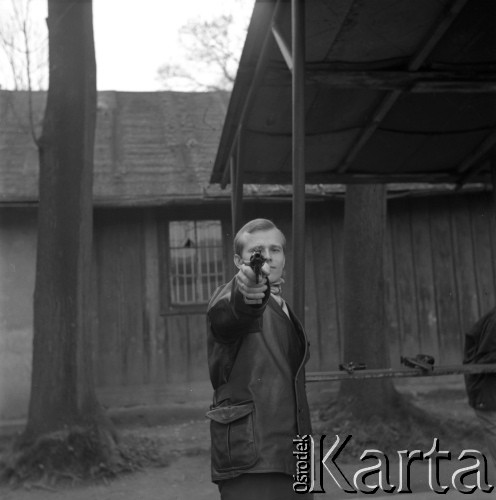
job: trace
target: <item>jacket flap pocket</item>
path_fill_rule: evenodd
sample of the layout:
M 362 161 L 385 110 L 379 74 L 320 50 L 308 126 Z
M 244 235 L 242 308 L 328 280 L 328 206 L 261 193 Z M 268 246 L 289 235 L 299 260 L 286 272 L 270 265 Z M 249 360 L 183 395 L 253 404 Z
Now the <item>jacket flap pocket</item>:
M 254 408 L 254 404 L 251 402 L 246 404 L 224 406 L 218 407 L 211 410 L 206 413 L 206 416 L 212 420 L 222 424 L 227 424 L 237 420 L 253 412 Z

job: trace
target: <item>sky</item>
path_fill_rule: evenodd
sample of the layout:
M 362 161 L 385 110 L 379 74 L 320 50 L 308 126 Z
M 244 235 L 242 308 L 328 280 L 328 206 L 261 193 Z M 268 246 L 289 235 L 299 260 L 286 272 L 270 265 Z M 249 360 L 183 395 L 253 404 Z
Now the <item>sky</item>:
M 97 66 L 97 90 L 148 91 L 160 90 L 161 86 L 157 78 L 157 70 L 164 63 L 178 63 L 184 57 L 178 35 L 179 29 L 190 19 L 207 19 L 226 12 L 232 13 L 242 26 L 243 19 L 250 18 L 254 0 L 93 0 L 93 16 L 95 47 Z M 46 32 L 44 25 L 47 9 L 47 0 L 31 0 L 33 16 L 38 30 Z M 12 7 L 12 2 L 22 3 L 27 0 L 0 0 L 0 20 Z M 5 74 L 5 70 L 8 66 L 6 61 L 0 57 L 0 75 Z M 6 88 L 8 84 L 0 76 L 0 84 Z

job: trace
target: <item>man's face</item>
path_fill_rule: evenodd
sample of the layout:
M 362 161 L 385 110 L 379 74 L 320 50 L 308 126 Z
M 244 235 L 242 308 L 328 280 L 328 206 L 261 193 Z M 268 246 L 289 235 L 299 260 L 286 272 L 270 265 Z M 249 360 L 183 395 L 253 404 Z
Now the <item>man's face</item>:
M 283 273 L 285 262 L 285 258 L 283 246 L 283 237 L 278 229 L 269 229 L 271 230 L 258 231 L 251 233 L 244 233 L 242 237 L 243 247 L 243 251 L 241 256 L 237 255 L 234 258 L 236 266 L 240 267 L 243 263 L 248 264 L 252 254 L 256 249 L 260 249 L 270 268 L 269 281 L 274 282 L 279 281 Z

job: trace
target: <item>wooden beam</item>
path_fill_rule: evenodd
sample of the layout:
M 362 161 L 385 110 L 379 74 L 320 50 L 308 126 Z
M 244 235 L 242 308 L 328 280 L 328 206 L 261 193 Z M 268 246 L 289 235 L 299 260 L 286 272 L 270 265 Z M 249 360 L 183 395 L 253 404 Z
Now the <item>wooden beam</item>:
M 379 106 L 375 111 L 367 126 L 363 129 L 362 133 L 356 142 L 348 152 L 345 159 L 341 165 L 336 169 L 339 174 L 346 172 L 358 154 L 369 140 L 376 130 L 386 115 L 393 106 L 401 94 L 401 91 L 394 91 L 385 97 Z
M 268 56 L 270 44 L 272 37 L 272 33 L 269 27 L 274 21 L 280 6 L 280 0 L 278 0 L 272 12 L 271 18 L 267 27 L 259 56 L 258 56 L 254 73 L 244 98 L 244 102 L 240 113 L 236 131 L 234 135 L 230 140 L 230 144 L 228 153 L 225 157 L 227 161 L 225 162 L 221 180 L 221 187 L 225 188 L 228 182 L 230 170 L 229 165 L 229 159 L 232 155 L 238 138 L 238 134 L 240 130 L 239 126 L 243 126 L 247 110 L 250 109 L 254 97 L 255 91 L 264 75 L 266 66 L 268 61 Z M 269 2 L 265 7 L 262 2 L 262 7 L 268 8 Z M 233 91 L 236 90 L 236 82 Z M 223 142 L 223 138 L 221 138 L 221 143 Z
M 279 29 L 275 23 L 272 26 L 272 32 L 275 40 L 290 72 L 293 72 L 293 59 L 291 50 Z
M 469 0 L 453 0 L 451 5 L 441 20 L 434 28 L 431 34 L 426 39 L 422 46 L 411 60 L 408 67 L 409 71 L 417 71 L 447 31 L 458 16 L 468 1 Z
M 489 176 L 486 174 L 481 174 L 481 172 L 489 166 L 489 159 L 483 156 L 478 162 L 471 166 L 469 170 L 459 176 L 457 180 L 457 185 L 456 190 L 462 189 L 464 185 L 473 181 L 476 176 L 490 178 L 491 174 L 489 171 Z M 487 179 L 484 179 L 484 182 L 487 182 Z
M 360 184 L 369 183 L 440 183 L 455 184 L 459 178 L 458 175 L 442 172 L 412 172 L 376 173 L 364 174 L 346 173 L 340 174 L 332 171 L 319 173 L 309 174 L 306 175 L 306 180 L 308 184 L 351 184 L 356 183 Z M 289 184 L 291 180 L 290 172 L 275 172 L 271 173 L 261 172 L 244 172 L 244 181 L 247 183 L 270 184 Z
M 304 30 L 305 24 L 305 7 L 304 0 L 292 0 L 292 47 L 293 61 L 292 84 L 292 128 L 293 132 L 292 145 L 292 167 L 293 197 L 292 212 L 293 218 L 292 237 L 293 243 L 293 266 L 292 273 L 293 283 L 298 284 L 293 289 L 293 307 L 300 321 L 304 324 L 305 310 L 305 220 L 305 34 Z
M 450 92 L 455 93 L 496 93 L 496 73 L 489 73 L 466 76 L 456 72 L 420 72 L 398 71 L 338 71 L 328 72 L 320 70 L 313 70 L 306 68 L 306 83 L 316 83 L 334 88 L 350 89 L 365 89 L 422 93 Z
M 477 148 L 468 156 L 465 159 L 457 168 L 457 173 L 461 174 L 467 171 L 474 165 L 486 154 L 487 154 L 496 143 L 496 131 L 487 136 Z
M 461 11 L 468 0 L 453 0 L 451 6 L 440 21 L 434 28 L 432 33 L 426 39 L 420 48 L 410 61 L 407 69 L 412 72 L 417 71 L 433 49 L 445 33 Z M 341 173 L 346 171 L 373 134 L 383 119 L 400 96 L 402 91 L 397 90 L 393 90 L 392 93 L 385 97 L 374 113 L 372 118 L 357 141 L 348 152 L 343 162 L 336 170 Z

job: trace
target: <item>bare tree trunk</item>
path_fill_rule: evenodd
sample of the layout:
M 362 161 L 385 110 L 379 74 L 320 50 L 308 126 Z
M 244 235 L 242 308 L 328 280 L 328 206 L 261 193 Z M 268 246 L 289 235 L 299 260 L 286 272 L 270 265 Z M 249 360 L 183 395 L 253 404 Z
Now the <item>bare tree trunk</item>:
M 344 279 L 343 302 L 344 330 L 344 362 L 365 362 L 368 368 L 386 368 L 390 366 L 389 347 L 385 331 L 384 310 L 384 267 L 383 262 L 386 219 L 386 188 L 382 185 L 348 185 L 346 193 L 344 231 Z M 398 395 L 390 378 L 382 379 L 365 379 L 344 381 L 341 385 L 339 394 L 341 398 L 346 398 L 353 414 L 358 417 L 365 419 L 371 416 L 390 412 L 397 402 Z
M 29 441 L 44 433 L 59 430 L 75 424 L 85 424 L 102 418 L 94 391 L 88 317 L 92 236 L 92 215 L 93 155 L 96 120 L 96 69 L 93 36 L 91 0 L 48 0 L 48 11 L 50 74 L 48 97 L 39 149 L 40 159 L 37 262 L 34 301 L 34 333 L 31 395 L 25 439 Z
M 96 72 L 92 22 L 92 0 L 48 0 L 50 80 L 42 134 L 39 142 L 40 164 L 37 261 L 34 300 L 34 329 L 31 395 L 26 429 L 14 445 L 7 461 L 0 464 L 0 479 L 18 483 L 33 479 L 53 481 L 63 477 L 81 478 L 113 476 L 120 472 L 134 470 L 141 464 L 141 458 L 118 443 L 115 429 L 97 401 L 93 379 L 90 314 L 93 217 L 93 157 L 97 107 Z

